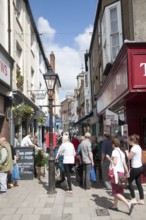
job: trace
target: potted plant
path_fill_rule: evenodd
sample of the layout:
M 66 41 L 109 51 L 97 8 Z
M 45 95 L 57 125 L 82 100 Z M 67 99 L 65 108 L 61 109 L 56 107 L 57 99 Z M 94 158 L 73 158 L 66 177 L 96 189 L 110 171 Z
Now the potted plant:
M 41 150 L 38 150 L 36 154 L 35 155 L 35 163 L 36 173 L 39 180 L 40 180 L 41 175 L 42 176 L 45 176 L 45 166 L 47 163 L 48 158 L 47 157 L 45 153 Z

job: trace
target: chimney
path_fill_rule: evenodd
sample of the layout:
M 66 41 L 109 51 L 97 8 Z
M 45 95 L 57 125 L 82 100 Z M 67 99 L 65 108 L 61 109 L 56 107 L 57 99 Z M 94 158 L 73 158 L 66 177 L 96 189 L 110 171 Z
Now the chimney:
M 55 74 L 55 56 L 53 52 L 51 52 L 50 57 L 50 64 L 52 68 L 52 69 L 54 72 Z

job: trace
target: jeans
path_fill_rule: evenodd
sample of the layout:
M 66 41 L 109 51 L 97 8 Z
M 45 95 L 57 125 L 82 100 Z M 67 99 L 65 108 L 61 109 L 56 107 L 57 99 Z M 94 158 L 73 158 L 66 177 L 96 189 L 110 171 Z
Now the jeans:
M 83 187 L 86 189 L 90 189 L 91 188 L 90 173 L 92 166 L 91 164 L 83 164 Z
M 64 164 L 65 171 L 67 176 L 67 181 L 69 190 L 72 190 L 71 175 L 71 170 L 73 166 L 73 164 Z
M 107 189 L 111 189 L 111 185 L 108 178 L 108 173 L 110 162 L 109 160 L 105 159 L 102 164 L 101 167 L 102 165 L 102 177 L 104 184 L 106 188 Z
M 0 172 L 0 192 L 5 192 L 7 189 L 7 173 L 4 173 Z
M 138 167 L 140 168 L 131 168 L 130 172 L 130 176 L 128 182 L 129 182 L 129 186 L 128 187 L 130 191 L 132 199 L 133 198 L 135 198 L 135 194 L 134 189 L 132 183 L 135 179 L 135 181 L 139 192 L 140 199 L 143 200 L 144 198 L 143 188 L 141 184 L 141 175 L 143 171 L 143 167 Z

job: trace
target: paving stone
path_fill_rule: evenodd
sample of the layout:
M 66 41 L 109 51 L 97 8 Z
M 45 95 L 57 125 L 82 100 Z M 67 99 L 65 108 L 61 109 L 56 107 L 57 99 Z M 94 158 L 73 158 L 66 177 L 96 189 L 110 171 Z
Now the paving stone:
M 72 215 L 70 214 L 66 214 L 62 215 L 62 218 L 60 219 L 65 220 L 72 220 Z
M 21 219 L 21 215 L 6 215 L 2 217 L 0 215 L 0 218 L 2 220 L 20 220 Z
M 2 214 L 6 214 L 6 215 L 10 214 L 14 214 L 16 212 L 16 208 L 6 208 L 2 207 L 4 208 L 0 208 L 0 213 Z
M 33 213 L 36 214 L 51 214 L 52 208 L 36 208 Z
M 69 203 L 64 203 L 64 207 L 73 207 L 74 205 L 74 203 L 68 202 Z
M 45 214 L 41 215 L 40 216 L 39 220 L 50 220 L 50 215 L 43 215 Z
M 49 202 L 51 203 L 48 202 L 46 203 L 45 203 L 44 207 L 47 208 L 52 208 L 54 204 L 54 203 Z
M 32 214 L 34 210 L 34 208 L 18 208 L 16 212 L 16 214 Z
M 40 215 L 36 215 L 32 214 L 34 215 L 22 215 L 21 220 L 39 220 L 40 219 Z

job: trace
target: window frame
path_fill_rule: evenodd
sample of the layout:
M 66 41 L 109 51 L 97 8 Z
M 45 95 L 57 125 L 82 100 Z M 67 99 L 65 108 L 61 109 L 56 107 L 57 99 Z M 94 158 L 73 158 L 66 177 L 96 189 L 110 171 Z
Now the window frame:
M 113 63 L 115 59 L 116 58 L 113 58 L 111 43 L 111 24 L 110 13 L 113 8 L 117 8 L 117 20 L 118 24 L 119 42 L 119 51 L 123 43 L 122 25 L 121 7 L 121 5 L 120 1 L 119 1 L 105 7 L 105 9 L 102 17 L 101 24 L 102 39 L 103 57 L 103 69 L 104 69 L 107 63 Z M 106 29 L 106 33 L 105 31 Z

